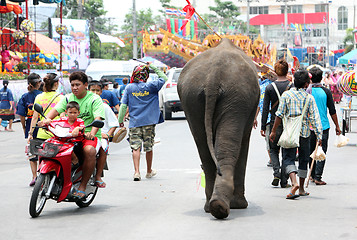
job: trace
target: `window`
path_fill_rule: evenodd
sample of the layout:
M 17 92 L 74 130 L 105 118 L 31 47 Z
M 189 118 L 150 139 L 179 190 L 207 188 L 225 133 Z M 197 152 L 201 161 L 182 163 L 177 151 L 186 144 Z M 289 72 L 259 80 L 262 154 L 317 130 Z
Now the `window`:
M 250 14 L 269 14 L 268 7 L 269 6 L 259 6 L 255 7 L 250 7 Z
M 328 5 L 326 4 L 316 4 L 315 7 L 315 12 L 327 12 L 328 9 L 327 8 Z
M 338 30 L 343 30 L 347 29 L 348 25 L 348 9 L 346 7 L 342 6 L 338 8 Z
M 303 11 L 303 6 L 301 5 L 290 5 L 292 6 L 287 6 L 287 13 L 302 13 Z M 284 14 L 285 12 L 285 5 L 282 5 L 281 8 L 281 13 Z
M 313 29 L 313 37 L 321 37 L 322 36 L 321 31 L 321 29 Z

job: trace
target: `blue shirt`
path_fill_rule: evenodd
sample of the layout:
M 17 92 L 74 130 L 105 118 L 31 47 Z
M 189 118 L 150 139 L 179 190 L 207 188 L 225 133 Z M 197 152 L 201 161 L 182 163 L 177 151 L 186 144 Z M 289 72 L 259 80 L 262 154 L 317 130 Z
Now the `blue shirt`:
M 25 124 L 26 129 L 25 130 L 25 138 L 28 138 L 28 133 L 30 129 L 31 122 L 34 110 L 33 111 L 33 106 L 36 96 L 42 93 L 42 91 L 36 90 L 29 92 L 22 95 L 17 105 L 17 109 L 16 113 L 21 116 L 27 117 Z M 36 133 L 34 131 L 34 137 L 36 137 Z
M 114 89 L 116 88 L 114 88 L 112 91 L 116 97 L 120 100 L 120 92 L 119 88 Z
M 322 125 L 322 129 L 325 130 L 330 128 L 329 119 L 328 121 L 327 112 L 327 96 L 325 92 L 322 88 L 318 87 L 313 87 L 311 93 L 315 100 L 319 113 Z
M 263 109 L 263 105 L 265 93 L 266 88 L 271 82 L 272 84 L 272 81 L 268 79 L 258 81 L 260 82 L 260 98 L 258 106 L 260 109 L 260 113 L 262 114 Z M 269 112 L 267 122 L 268 124 L 270 121 L 271 115 Z
M 42 93 L 43 92 L 39 90 L 35 90 L 30 92 L 29 92 L 22 95 L 17 105 L 17 112 L 16 112 L 18 115 L 27 117 L 31 118 L 33 114 L 33 104 L 37 95 Z
M 12 93 L 10 89 L 8 88 L 5 90 L 3 87 L 0 91 L 0 109 L 10 109 L 11 105 L 10 106 L 10 101 L 14 101 Z
M 121 100 L 124 94 L 124 91 L 127 85 L 121 85 L 119 89 L 119 95 L 120 95 L 119 99 Z
M 114 95 L 114 93 L 108 90 L 103 90 L 101 95 L 99 96 L 104 100 L 102 101 L 106 103 L 111 107 L 112 111 L 114 107 L 120 103 L 118 98 Z
M 123 98 L 122 99 L 122 103 L 127 105 L 129 108 L 129 113 L 130 117 L 129 128 L 145 126 L 161 123 L 164 121 L 161 113 L 159 107 L 159 102 L 158 93 L 161 88 L 164 84 L 165 80 L 161 78 L 146 83 L 142 82 L 128 84 L 125 89 Z

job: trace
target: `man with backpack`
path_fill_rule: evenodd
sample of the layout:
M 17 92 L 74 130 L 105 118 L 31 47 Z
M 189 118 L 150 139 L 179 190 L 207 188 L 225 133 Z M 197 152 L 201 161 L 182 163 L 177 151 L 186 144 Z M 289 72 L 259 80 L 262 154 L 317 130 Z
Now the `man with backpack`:
M 261 135 L 264 137 L 268 136 L 269 139 L 270 129 L 273 127 L 275 118 L 275 113 L 278 108 L 279 104 L 279 100 L 282 93 L 290 88 L 292 84 L 287 78 L 288 71 L 289 67 L 287 62 L 283 59 L 280 59 L 274 66 L 275 73 L 278 75 L 277 80 L 273 82 L 266 87 L 263 105 L 262 119 L 261 126 Z M 287 187 L 287 177 L 284 170 L 281 166 L 279 158 L 280 146 L 276 145 L 279 139 L 282 132 L 282 123 L 277 127 L 276 136 L 274 142 L 269 141 L 269 152 L 273 167 L 273 174 L 274 178 L 271 184 L 274 186 L 278 186 L 280 180 L 280 186 L 283 188 Z M 270 112 L 271 116 L 271 120 L 267 123 Z

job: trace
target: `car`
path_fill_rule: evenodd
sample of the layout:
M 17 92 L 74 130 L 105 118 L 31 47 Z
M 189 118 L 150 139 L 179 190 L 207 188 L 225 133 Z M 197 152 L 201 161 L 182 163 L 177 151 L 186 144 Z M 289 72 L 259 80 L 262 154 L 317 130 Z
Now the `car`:
M 177 90 L 177 84 L 182 68 L 171 68 L 167 73 L 168 80 L 165 83 L 159 92 L 159 105 L 160 109 L 163 114 L 165 120 L 169 120 L 172 119 L 172 112 L 174 112 L 183 111 Z

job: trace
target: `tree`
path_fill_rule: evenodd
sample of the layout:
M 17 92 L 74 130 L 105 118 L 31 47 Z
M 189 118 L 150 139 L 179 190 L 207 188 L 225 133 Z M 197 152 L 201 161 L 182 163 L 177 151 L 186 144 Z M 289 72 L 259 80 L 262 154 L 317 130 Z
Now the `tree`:
M 352 28 L 348 28 L 347 30 L 346 28 L 346 35 L 343 41 L 344 43 L 345 50 L 345 54 L 349 52 L 353 49 L 354 45 L 354 35 L 353 30 Z
M 142 41 L 142 33 L 147 30 L 157 30 L 159 27 L 163 27 L 164 22 L 160 16 L 154 16 L 152 11 L 149 7 L 149 9 L 137 11 L 137 19 L 138 41 L 138 47 Z M 133 57 L 132 54 L 133 45 L 132 40 L 133 42 L 133 20 L 132 10 L 125 15 L 124 25 L 120 28 L 123 30 L 121 37 L 124 38 L 126 46 L 120 49 L 120 54 L 122 59 L 130 59 Z M 140 50 L 139 51 L 140 56 Z
M 215 2 L 217 6 L 215 7 L 209 7 L 210 10 L 215 12 L 217 16 L 218 16 L 221 18 L 228 19 L 235 18 L 240 15 L 239 10 L 239 8 L 230 1 L 226 1 L 222 2 L 221 0 L 215 0 Z

